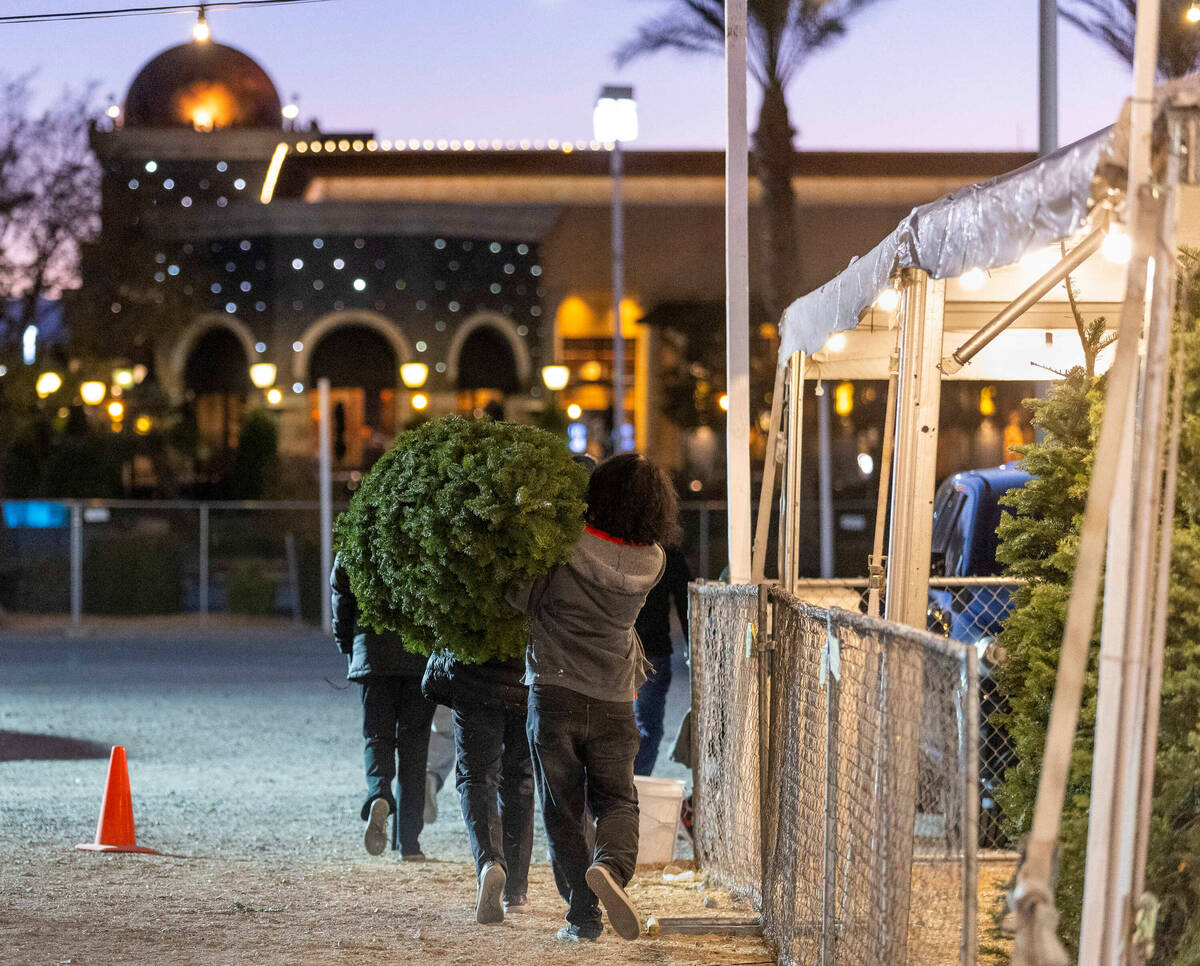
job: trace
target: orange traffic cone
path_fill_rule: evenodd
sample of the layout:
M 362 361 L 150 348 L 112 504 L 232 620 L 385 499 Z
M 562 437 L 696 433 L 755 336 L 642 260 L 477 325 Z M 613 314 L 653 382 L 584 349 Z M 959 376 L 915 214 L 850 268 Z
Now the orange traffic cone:
M 125 750 L 124 746 L 114 746 L 112 749 L 96 834 L 94 843 L 76 844 L 75 849 L 82 850 L 110 852 L 128 852 L 157 854 L 155 850 L 137 846 L 136 839 Z

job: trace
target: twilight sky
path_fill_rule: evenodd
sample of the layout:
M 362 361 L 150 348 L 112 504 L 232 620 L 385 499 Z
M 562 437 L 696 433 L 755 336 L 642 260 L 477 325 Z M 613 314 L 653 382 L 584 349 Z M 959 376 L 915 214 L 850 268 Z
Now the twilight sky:
M 380 138 L 590 139 L 592 102 L 602 83 L 633 83 L 639 104 L 642 147 L 721 147 L 724 138 L 723 69 L 720 60 L 661 53 L 617 72 L 610 54 L 638 23 L 664 6 L 663 0 L 332 0 L 328 3 L 211 12 L 213 38 L 252 54 L 274 79 L 284 100 L 298 93 L 303 119 L 316 116 L 325 130 L 373 130 Z M 1009 149 L 1037 147 L 1037 0 L 882 0 L 853 21 L 848 37 L 813 60 L 797 77 L 788 96 L 801 148 L 872 149 Z M 121 97 L 140 65 L 163 48 L 190 39 L 191 16 L 175 15 L 27 25 L 0 25 L 3 71 L 10 75 L 36 69 L 35 86 L 42 96 L 95 79 L 100 94 Z M 1067 143 L 1113 121 L 1131 82 L 1126 66 L 1066 23 L 1060 23 L 1060 142 Z M 0 14 L 115 6 L 101 0 L 0 0 Z

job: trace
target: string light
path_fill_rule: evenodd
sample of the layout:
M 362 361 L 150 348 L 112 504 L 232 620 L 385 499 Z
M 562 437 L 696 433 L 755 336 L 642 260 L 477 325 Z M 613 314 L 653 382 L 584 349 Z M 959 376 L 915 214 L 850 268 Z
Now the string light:
M 211 32 L 206 20 L 205 13 L 205 7 L 202 3 L 198 12 L 197 20 L 193 28 L 193 37 L 196 42 L 205 42 L 209 40 L 211 36 Z
M 1192 24 L 1200 23 L 1200 3 L 1192 3 L 1185 14 L 1185 19 Z

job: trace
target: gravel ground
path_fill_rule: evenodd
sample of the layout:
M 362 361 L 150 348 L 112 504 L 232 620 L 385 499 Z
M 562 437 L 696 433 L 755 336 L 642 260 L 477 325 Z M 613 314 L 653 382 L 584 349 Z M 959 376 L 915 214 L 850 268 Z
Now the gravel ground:
M 585 952 L 553 941 L 563 909 L 552 882 L 539 829 L 531 878 L 533 913 L 492 928 L 473 923 L 473 873 L 452 782 L 439 797 L 441 817 L 421 837 L 428 864 L 400 864 L 392 854 L 366 856 L 358 812 L 363 788 L 358 688 L 345 688 L 344 664 L 327 636 L 279 624 L 197 623 L 181 620 L 91 622 L 82 637 L 67 637 L 55 622 L 8 624 L 0 641 L 0 964 L 155 963 L 392 963 L 409 956 L 422 963 L 573 963 L 585 956 L 600 963 L 769 963 L 759 941 L 711 937 L 658 937 L 627 945 L 608 933 L 604 942 Z M 94 836 L 110 745 L 126 746 L 139 844 L 160 850 L 161 856 L 103 855 L 71 850 Z M 630 890 L 643 915 L 748 915 L 727 893 L 665 884 L 657 870 L 644 869 Z M 686 699 L 686 678 L 678 675 L 668 723 L 670 737 Z M 74 739 L 94 746 L 30 740 L 29 734 Z M 676 765 L 661 773 L 684 777 Z

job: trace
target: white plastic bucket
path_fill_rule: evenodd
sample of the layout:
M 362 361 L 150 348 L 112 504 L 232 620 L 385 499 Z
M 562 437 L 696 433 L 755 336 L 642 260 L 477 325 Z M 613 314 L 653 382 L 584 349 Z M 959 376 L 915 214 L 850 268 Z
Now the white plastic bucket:
M 639 810 L 639 846 L 637 860 L 638 864 L 668 863 L 673 859 L 678 823 L 680 819 L 685 784 L 682 780 L 636 776 L 634 780 L 638 796 Z

